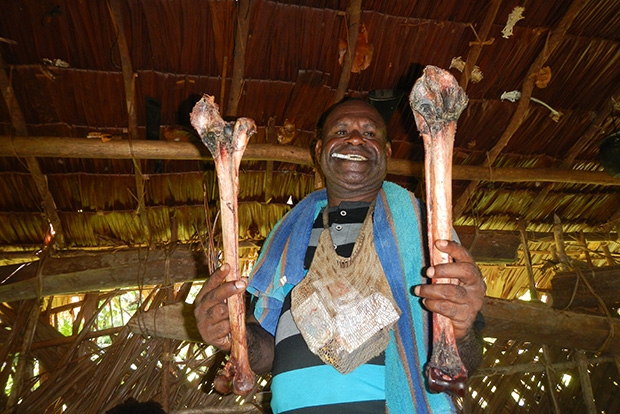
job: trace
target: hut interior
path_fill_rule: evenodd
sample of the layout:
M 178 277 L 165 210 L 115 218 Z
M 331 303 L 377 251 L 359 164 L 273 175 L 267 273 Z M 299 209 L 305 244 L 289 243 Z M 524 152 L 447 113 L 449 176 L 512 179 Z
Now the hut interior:
M 484 1 L 378 0 L 90 0 L 1 1 L 0 24 L 0 357 L 0 404 L 6 413 L 103 413 L 129 398 L 157 401 L 168 413 L 269 412 L 269 376 L 261 377 L 247 398 L 213 393 L 212 379 L 226 357 L 200 341 L 192 324 L 192 300 L 220 258 L 219 196 L 212 159 L 188 122 L 192 106 L 205 93 L 213 96 L 225 118 L 252 117 L 258 126 L 241 163 L 239 202 L 239 262 L 248 273 L 269 230 L 297 202 L 324 183 L 311 158 L 315 123 L 326 108 L 346 96 L 367 99 L 384 111 L 393 148 L 387 178 L 422 196 L 424 150 L 406 97 L 424 67 L 431 64 L 452 72 L 470 100 L 458 121 L 453 158 L 453 220 L 458 235 L 477 260 L 488 287 L 483 309 L 485 346 L 483 365 L 469 377 L 466 395 L 454 401 L 462 413 L 620 413 L 620 83 L 620 2 L 613 0 L 488 0 Z

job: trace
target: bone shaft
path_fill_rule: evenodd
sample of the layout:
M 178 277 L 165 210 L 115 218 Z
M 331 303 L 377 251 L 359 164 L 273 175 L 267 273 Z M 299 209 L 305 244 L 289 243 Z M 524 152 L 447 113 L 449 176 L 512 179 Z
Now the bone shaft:
M 445 124 L 445 128 L 436 132 L 435 136 L 424 139 L 425 151 L 428 155 L 425 160 L 426 176 L 427 207 L 429 250 L 432 265 L 447 263 L 451 260 L 447 254 L 440 251 L 434 246 L 435 241 L 441 239 L 452 239 L 452 167 L 453 139 L 455 122 Z M 452 322 L 443 316 L 435 313 L 433 317 L 433 327 L 434 337 L 438 337 L 438 332 L 445 332 L 449 343 L 454 336 Z M 439 278 L 433 279 L 433 283 L 451 283 L 452 279 Z
M 453 140 L 455 122 L 447 123 L 445 128 L 436 132 L 434 136 L 425 137 L 424 141 L 426 157 L 425 161 L 426 175 L 427 209 L 429 249 L 431 262 L 433 266 L 444 263 L 448 263 L 451 259 L 447 254 L 440 251 L 434 246 L 436 239 L 452 239 L 452 193 L 451 189 Z M 445 332 L 448 342 L 453 342 L 454 335 L 452 324 L 448 319 L 438 314 L 433 314 L 434 321 L 433 328 L 435 339 L 438 332 Z M 452 279 L 437 278 L 433 279 L 433 283 L 451 283 Z
M 446 128 L 446 131 L 438 131 L 436 135 L 425 140 L 425 153 L 429 155 L 425 160 L 426 177 L 427 211 L 429 230 L 429 250 L 431 254 L 431 265 L 450 262 L 449 256 L 434 247 L 434 242 L 439 239 L 452 239 L 452 194 L 451 190 L 452 180 L 452 139 L 449 135 L 454 129 L 454 123 L 450 123 L 453 128 Z
M 230 265 L 230 271 L 227 277 L 227 281 L 234 281 L 239 280 L 240 276 L 238 253 L 238 222 L 237 199 L 239 183 L 238 178 L 238 166 L 235 161 L 226 155 L 222 155 L 216 162 L 220 196 L 220 211 L 222 226 L 222 242 L 224 261 Z M 242 295 L 234 295 L 227 300 L 231 332 L 231 360 L 234 368 L 233 390 L 240 395 L 250 391 L 254 383 L 253 374 L 249 365 L 245 321 L 245 303 Z

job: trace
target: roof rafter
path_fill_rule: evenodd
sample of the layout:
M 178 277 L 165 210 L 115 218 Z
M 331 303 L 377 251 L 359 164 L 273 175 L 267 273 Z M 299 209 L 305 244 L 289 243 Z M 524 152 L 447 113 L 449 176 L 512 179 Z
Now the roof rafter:
M 64 233 L 62 223 L 56 211 L 56 204 L 48 186 L 47 180 L 40 168 L 38 161 L 32 156 L 26 156 L 27 167 L 34 181 L 41 200 L 42 206 L 45 213 L 55 232 L 55 243 L 62 248 L 64 245 Z M 0 56 L 0 87 L 5 102 L 9 110 L 12 125 L 15 130 L 17 136 L 24 137 L 28 135 L 27 125 L 20 106 L 16 98 L 12 87 L 11 82 L 4 69 L 5 65 L 1 55 Z
M 542 50 L 530 67 L 523 82 L 519 103 L 509 123 L 501 137 L 492 149 L 488 151 L 487 157 L 482 166 L 491 166 L 516 132 L 525 119 L 528 111 L 530 100 L 535 84 L 536 76 L 544 64 L 555 50 L 560 44 L 564 38 L 568 29 L 584 6 L 588 2 L 585 0 L 574 0 L 565 14 L 560 21 L 555 29 L 550 33 L 546 43 Z M 479 183 L 478 181 L 473 181 L 468 186 L 455 203 L 453 208 L 455 217 L 461 216 L 466 208 L 468 201 Z
M 121 4 L 119 0 L 111 0 L 109 3 L 111 19 L 118 35 L 118 42 L 123 76 L 128 120 L 129 141 L 130 147 L 134 141 L 138 141 L 138 124 L 136 111 L 135 92 L 135 77 L 133 69 L 123 21 L 123 14 L 121 8 Z M 150 244 L 151 238 L 151 233 L 148 218 L 146 214 L 144 193 L 145 195 L 144 180 L 139 161 L 132 156 L 131 158 L 134 166 L 135 172 L 137 211 L 141 223 L 145 238 Z
M 361 12 L 362 0 L 350 0 L 345 13 L 345 22 L 347 29 L 347 39 L 348 43 L 346 52 L 344 58 L 341 75 L 339 79 L 338 85 L 334 96 L 333 103 L 336 103 L 343 99 L 348 88 L 355 55 L 357 48 L 357 42 L 358 38 Z

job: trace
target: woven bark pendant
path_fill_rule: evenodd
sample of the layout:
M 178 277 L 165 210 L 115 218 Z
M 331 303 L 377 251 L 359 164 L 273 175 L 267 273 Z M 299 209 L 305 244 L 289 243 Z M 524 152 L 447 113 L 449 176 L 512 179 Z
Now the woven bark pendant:
M 336 254 L 328 227 L 322 231 L 313 260 L 307 275 L 292 291 L 291 314 L 310 350 L 341 373 L 349 373 L 362 364 L 383 352 L 387 346 L 389 338 L 389 330 L 400 316 L 400 310 L 396 304 L 375 249 L 372 227 L 372 208 L 371 206 L 355 243 L 351 257 L 345 258 Z

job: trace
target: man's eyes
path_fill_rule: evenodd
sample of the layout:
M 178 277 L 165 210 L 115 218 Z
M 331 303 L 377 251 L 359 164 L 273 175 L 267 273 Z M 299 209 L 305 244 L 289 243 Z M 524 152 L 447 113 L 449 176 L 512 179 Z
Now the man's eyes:
M 363 136 L 372 138 L 376 136 L 376 132 L 374 131 L 366 131 L 362 132 L 362 134 Z M 348 134 L 348 131 L 344 129 L 339 130 L 335 131 L 335 135 L 342 136 L 344 136 Z

